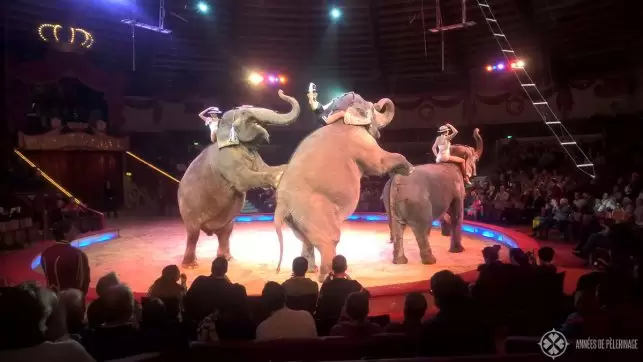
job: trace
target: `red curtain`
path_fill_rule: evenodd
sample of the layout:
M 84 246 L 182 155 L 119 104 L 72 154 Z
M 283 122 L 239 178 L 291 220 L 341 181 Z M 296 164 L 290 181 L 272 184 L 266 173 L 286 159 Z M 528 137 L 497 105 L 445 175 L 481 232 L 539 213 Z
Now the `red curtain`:
M 39 61 L 19 63 L 15 62 L 10 62 L 8 74 L 20 81 L 23 85 L 16 84 L 12 85 L 12 91 L 9 95 L 12 99 L 10 106 L 14 108 L 10 113 L 13 118 L 11 122 L 23 123 L 26 119 L 26 115 L 29 99 L 29 87 L 23 86 L 38 83 L 49 83 L 57 81 L 63 77 L 74 77 L 96 91 L 103 92 L 108 105 L 109 123 L 114 127 L 119 128 L 124 122 L 123 116 L 125 79 L 121 74 L 107 72 L 93 65 L 87 58 L 77 54 L 52 51 L 48 53 L 47 57 Z
M 119 203 L 122 203 L 123 187 L 123 155 L 119 152 L 87 151 L 30 151 L 26 155 L 42 170 L 63 187 L 90 207 L 100 209 L 104 206 L 105 200 L 104 188 L 105 182 L 109 180 Z

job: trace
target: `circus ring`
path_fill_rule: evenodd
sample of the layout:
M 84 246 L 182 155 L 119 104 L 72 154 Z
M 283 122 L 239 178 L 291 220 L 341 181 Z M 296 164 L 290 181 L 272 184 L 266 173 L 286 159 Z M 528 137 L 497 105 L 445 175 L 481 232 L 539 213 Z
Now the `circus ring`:
M 338 246 L 338 253 L 345 255 L 349 263 L 349 274 L 368 288 L 374 298 L 398 296 L 414 291 L 421 292 L 429 291 L 428 280 L 437 271 L 448 269 L 463 276 L 467 280 L 475 280 L 477 266 L 482 262 L 481 249 L 487 245 L 498 244 L 503 245 L 502 257 L 507 258 L 508 248 L 519 247 L 525 250 L 533 250 L 539 247 L 535 240 L 520 232 L 498 226 L 468 221 L 462 225 L 464 253 L 448 253 L 449 238 L 442 236 L 439 229 L 433 229 L 430 236 L 431 245 L 438 262 L 434 265 L 421 265 L 417 245 L 411 231 L 407 230 L 404 237 L 405 251 L 410 263 L 403 265 L 392 265 L 392 245 L 389 241 L 389 232 L 386 214 L 360 213 L 353 215 L 343 224 L 341 241 Z M 149 287 L 165 265 L 180 263 L 185 244 L 185 233 L 181 220 L 177 218 L 140 220 L 125 220 L 117 222 L 118 229 L 111 229 L 75 240 L 74 245 L 84 250 L 90 260 L 91 278 L 89 298 L 93 300 L 97 278 L 108 272 L 115 271 L 121 279 L 129 285 L 137 296 L 145 295 Z M 231 241 L 231 251 L 234 258 L 230 263 L 228 275 L 230 279 L 245 286 L 249 295 L 258 295 L 267 280 L 282 282 L 291 276 L 290 262 L 301 253 L 301 244 L 287 227 L 284 231 L 284 262 L 280 273 L 275 273 L 279 249 L 271 214 L 239 215 Z M 40 254 L 50 243 L 42 243 L 28 249 L 1 256 L 3 274 L 9 274 L 8 279 L 14 282 L 29 280 L 44 281 L 40 266 Z M 198 275 L 209 274 L 211 260 L 216 256 L 217 243 L 215 237 L 207 237 L 202 233 L 197 250 L 200 263 L 198 268 L 185 270 L 189 284 Z M 434 227 L 440 226 L 434 221 Z

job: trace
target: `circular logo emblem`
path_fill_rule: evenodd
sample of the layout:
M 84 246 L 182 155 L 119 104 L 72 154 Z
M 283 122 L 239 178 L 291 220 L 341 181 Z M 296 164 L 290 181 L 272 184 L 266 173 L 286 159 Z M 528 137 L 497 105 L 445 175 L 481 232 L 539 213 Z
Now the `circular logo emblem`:
M 553 329 L 545 334 L 541 337 L 539 344 L 540 348 L 544 355 L 553 359 L 563 355 L 567 348 L 569 344 L 566 338 L 563 334 Z

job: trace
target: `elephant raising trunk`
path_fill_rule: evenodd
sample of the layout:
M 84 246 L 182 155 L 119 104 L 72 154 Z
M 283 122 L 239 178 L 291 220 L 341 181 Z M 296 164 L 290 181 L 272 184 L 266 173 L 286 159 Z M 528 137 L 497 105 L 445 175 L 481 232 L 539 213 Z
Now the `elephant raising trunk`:
M 483 153 L 483 141 L 480 135 L 480 132 L 478 128 L 475 128 L 473 133 L 473 137 L 475 141 L 476 145 L 475 149 L 469 146 L 465 145 L 455 144 L 451 146 L 450 151 L 452 155 L 465 159 L 465 168 L 468 174 L 472 176 L 476 176 L 476 163 L 481 157 Z
M 300 106 L 295 98 L 285 95 L 282 90 L 278 90 L 278 95 L 280 98 L 290 104 L 292 108 L 291 108 L 290 112 L 283 114 L 278 113 L 270 109 L 256 107 L 244 109 L 248 116 L 260 121 L 261 123 L 265 123 L 271 125 L 289 125 L 295 122 L 300 113 Z

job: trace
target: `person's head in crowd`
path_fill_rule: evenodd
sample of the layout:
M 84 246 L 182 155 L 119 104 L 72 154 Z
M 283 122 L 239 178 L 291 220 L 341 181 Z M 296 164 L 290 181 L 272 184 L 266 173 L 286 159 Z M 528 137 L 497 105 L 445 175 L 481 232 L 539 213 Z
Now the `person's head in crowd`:
M 482 249 L 482 254 L 485 264 L 491 264 L 499 261 L 499 252 L 502 246 L 498 245 L 494 245 L 492 246 L 488 246 Z
M 141 300 L 142 311 L 141 316 L 141 323 L 142 327 L 148 328 L 153 327 L 160 327 L 166 324 L 168 320 L 166 311 L 165 306 L 162 300 L 158 298 L 150 297 L 146 297 Z
M 231 317 L 246 317 L 250 315 L 250 309 L 248 303 L 248 298 L 246 288 L 240 284 L 236 283 L 229 286 L 226 293 L 226 298 L 223 299 L 219 307 L 220 318 Z
M 67 338 L 68 334 L 67 323 L 67 317 L 65 305 L 60 302 L 58 295 L 51 290 L 43 287 L 40 292 L 41 298 L 46 305 L 50 306 L 50 312 L 46 322 L 45 340 L 50 341 L 58 341 Z
M 436 305 L 441 311 L 452 307 L 456 307 L 466 300 L 468 290 L 468 286 L 464 280 L 459 276 L 448 270 L 442 270 L 433 275 L 430 280 L 431 293 L 434 297 Z
M 292 272 L 293 277 L 304 277 L 307 271 L 309 266 L 308 261 L 307 259 L 301 256 L 294 258 L 293 262 L 292 263 Z
M 358 322 L 364 322 L 368 316 L 369 310 L 369 298 L 367 294 L 363 292 L 352 292 L 346 299 L 343 312 L 344 316 L 353 321 Z
M 267 309 L 271 313 L 276 311 L 285 307 L 286 301 L 286 293 L 284 288 L 279 284 L 275 282 L 267 282 L 264 287 L 262 291 L 261 300 L 263 304 Z
M 24 283 L 14 287 L 4 288 L 0 289 L 0 330 L 0 350 L 17 349 L 29 347 L 40 344 L 45 341 L 45 333 L 47 329 L 47 322 L 52 312 L 51 299 L 45 296 L 46 290 L 33 283 Z
M 331 267 L 332 271 L 331 276 L 331 278 L 342 278 L 348 276 L 346 275 L 347 267 L 347 262 L 346 258 L 342 255 L 336 255 L 332 260 Z
M 212 275 L 213 276 L 217 278 L 223 278 L 225 277 L 228 270 L 228 262 L 226 258 L 222 256 L 219 256 L 213 260 L 211 267 L 211 271 Z
M 77 334 L 81 332 L 84 327 L 85 309 L 85 300 L 82 291 L 75 289 L 66 289 L 58 293 L 59 302 L 65 309 L 67 327 L 69 334 Z
M 105 320 L 107 324 L 115 325 L 126 324 L 133 321 L 135 300 L 131 291 L 125 284 L 119 284 L 109 288 L 104 296 Z
M 541 247 L 538 251 L 538 258 L 541 265 L 548 265 L 552 263 L 555 255 L 555 252 L 553 248 L 549 247 Z
M 413 292 L 408 294 L 405 298 L 404 309 L 404 321 L 407 322 L 420 321 L 424 318 L 428 305 L 425 297 L 421 293 Z
M 529 257 L 522 249 L 518 248 L 511 248 L 509 252 L 509 254 L 510 260 L 513 265 L 522 266 L 527 266 L 530 264 L 529 261 Z
M 72 238 L 70 234 L 71 228 L 71 223 L 67 220 L 63 220 L 56 223 L 53 227 L 53 234 L 55 242 L 70 242 Z
M 179 281 L 180 277 L 180 270 L 178 266 L 176 265 L 168 265 L 162 269 L 161 278 L 166 282 L 173 282 L 175 283 Z
M 111 272 L 101 277 L 97 282 L 96 287 L 97 296 L 102 297 L 106 294 L 107 290 L 113 286 L 118 285 L 120 282 L 118 278 L 114 272 Z

